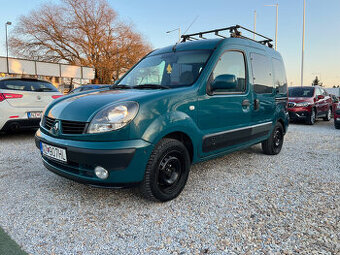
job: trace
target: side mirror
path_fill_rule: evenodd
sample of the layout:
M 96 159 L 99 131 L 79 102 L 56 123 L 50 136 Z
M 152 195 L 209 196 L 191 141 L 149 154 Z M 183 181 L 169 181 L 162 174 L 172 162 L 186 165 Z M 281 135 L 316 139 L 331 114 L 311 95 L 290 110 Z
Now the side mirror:
M 325 98 L 324 95 L 318 95 L 317 99 L 320 100 L 320 99 L 324 99 Z
M 211 90 L 213 91 L 223 89 L 232 89 L 236 88 L 237 84 L 237 79 L 235 75 L 227 74 L 223 74 L 225 75 L 220 75 L 215 78 L 211 85 Z

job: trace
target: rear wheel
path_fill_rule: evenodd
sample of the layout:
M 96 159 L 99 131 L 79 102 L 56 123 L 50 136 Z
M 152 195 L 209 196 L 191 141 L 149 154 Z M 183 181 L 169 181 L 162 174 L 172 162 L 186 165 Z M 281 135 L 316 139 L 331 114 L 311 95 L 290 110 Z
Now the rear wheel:
M 263 142 L 262 143 L 262 149 L 265 154 L 270 155 L 274 155 L 278 154 L 281 150 L 283 144 L 284 138 L 284 132 L 283 127 L 281 123 L 277 122 L 269 138 Z
M 315 123 L 316 116 L 316 112 L 315 109 L 312 109 L 312 111 L 308 117 L 307 120 L 307 124 L 312 125 Z
M 332 112 L 331 109 L 332 108 L 329 108 L 326 115 L 323 119 L 325 121 L 330 121 Z
M 340 129 L 340 123 L 339 122 L 335 122 L 334 120 L 334 125 L 336 129 Z
M 166 138 L 158 142 L 151 155 L 146 168 L 144 179 L 140 186 L 141 193 L 148 199 L 164 202 L 175 198 L 180 194 L 184 187 L 188 178 L 190 167 L 190 156 L 185 146 L 179 141 L 174 139 Z

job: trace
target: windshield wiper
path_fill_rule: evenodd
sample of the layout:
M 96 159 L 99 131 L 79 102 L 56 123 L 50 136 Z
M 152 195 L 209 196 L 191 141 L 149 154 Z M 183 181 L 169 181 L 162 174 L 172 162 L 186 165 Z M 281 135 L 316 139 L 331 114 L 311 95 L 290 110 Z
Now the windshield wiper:
M 132 87 L 127 85 L 121 84 L 119 85 L 113 85 L 109 88 L 112 89 L 131 89 Z
M 167 86 L 155 84 L 141 84 L 143 85 L 138 85 L 132 87 L 135 89 L 169 89 L 169 87 Z

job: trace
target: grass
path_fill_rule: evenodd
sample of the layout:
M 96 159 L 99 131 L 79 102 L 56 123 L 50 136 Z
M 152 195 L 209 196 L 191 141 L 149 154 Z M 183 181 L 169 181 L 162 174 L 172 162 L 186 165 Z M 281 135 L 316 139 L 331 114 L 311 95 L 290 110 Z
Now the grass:
M 0 254 L 3 255 L 27 255 L 27 253 L 23 251 L 17 243 L 11 239 L 5 231 L 0 227 Z

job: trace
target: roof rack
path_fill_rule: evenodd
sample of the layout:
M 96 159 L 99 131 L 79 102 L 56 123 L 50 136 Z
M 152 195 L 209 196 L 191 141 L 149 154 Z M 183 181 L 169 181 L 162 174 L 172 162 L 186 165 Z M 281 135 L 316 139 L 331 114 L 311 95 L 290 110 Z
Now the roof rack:
M 234 25 L 236 26 L 232 26 L 224 28 L 212 30 L 201 32 L 190 34 L 183 35 L 181 36 L 182 40 L 181 42 L 192 41 L 194 41 L 202 39 L 208 39 L 203 36 L 203 35 L 213 33 L 217 36 L 223 38 L 227 38 L 227 36 L 221 35 L 220 32 L 229 30 L 230 36 L 230 37 L 237 38 L 249 39 L 250 40 L 259 43 L 263 45 L 267 45 L 270 48 L 274 47 L 271 43 L 273 40 L 265 36 L 239 25 Z M 258 41 L 242 35 L 241 31 L 238 29 L 242 29 L 249 32 L 254 34 L 263 38 L 265 40 L 262 40 Z

